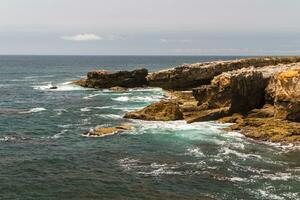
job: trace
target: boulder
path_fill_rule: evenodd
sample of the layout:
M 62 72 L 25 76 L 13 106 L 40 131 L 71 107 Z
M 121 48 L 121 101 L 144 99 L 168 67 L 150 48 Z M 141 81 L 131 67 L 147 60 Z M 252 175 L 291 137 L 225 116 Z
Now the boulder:
M 271 79 L 266 89 L 266 98 L 270 101 L 274 101 L 275 111 L 275 118 L 281 119 L 285 119 L 293 121 L 300 122 L 300 63 L 299 67 L 275 74 Z
M 149 86 L 156 87 L 160 87 L 164 89 L 182 90 L 209 84 L 214 77 L 224 72 L 235 70 L 243 68 L 253 67 L 258 68 L 266 66 L 281 64 L 286 64 L 291 63 L 300 62 L 300 57 L 260 57 L 258 58 L 251 58 L 235 60 L 225 61 L 219 61 L 209 62 L 190 64 L 184 64 L 174 68 L 160 71 L 152 73 L 147 76 L 147 79 Z
M 90 72 L 88 72 L 87 77 L 87 79 L 73 82 L 84 87 L 95 88 L 110 88 L 118 86 L 119 87 L 131 88 L 136 87 L 142 87 L 148 84 L 147 83 L 146 77 L 148 74 L 148 70 L 146 69 L 136 69 L 138 70 L 128 71 L 122 71 L 112 72 L 103 70 L 99 70 Z
M 122 125 L 114 127 L 103 127 L 89 130 L 89 131 L 83 134 L 83 136 L 96 137 L 102 137 L 116 134 L 121 132 L 126 131 L 133 129 L 133 126 L 129 124 L 122 124 Z
M 140 110 L 126 113 L 124 117 L 125 118 L 137 119 L 153 121 L 165 121 L 182 120 L 183 118 L 183 114 L 180 109 L 179 104 L 175 101 L 159 101 L 161 102 L 154 103 Z

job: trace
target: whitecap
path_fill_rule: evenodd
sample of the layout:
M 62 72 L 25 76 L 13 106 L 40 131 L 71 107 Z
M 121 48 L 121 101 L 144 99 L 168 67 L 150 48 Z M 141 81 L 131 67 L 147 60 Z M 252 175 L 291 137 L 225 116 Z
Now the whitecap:
M 47 109 L 40 107 L 36 107 L 38 108 L 33 108 L 27 111 L 21 112 L 19 113 L 25 114 L 30 113 L 34 113 L 44 111 Z
M 86 108 L 81 108 L 80 111 L 83 112 L 87 112 L 91 111 L 89 107 L 84 107 Z
M 91 94 L 85 97 L 82 98 L 84 99 L 90 99 L 94 97 L 101 95 L 99 94 Z
M 246 178 L 237 177 L 233 177 L 229 179 L 230 181 L 235 182 L 246 182 L 250 181 Z
M 188 148 L 187 151 L 186 155 L 190 155 L 196 157 L 205 157 L 204 153 L 202 152 L 200 148 L 196 147 L 197 148 Z
M 67 82 L 66 82 L 54 85 L 58 88 L 54 89 L 52 89 L 50 88 L 54 86 L 51 82 L 47 82 L 47 84 L 45 85 L 41 85 L 33 86 L 33 88 L 37 90 L 48 91 L 54 91 L 52 92 L 59 91 L 65 91 L 88 90 L 95 90 L 91 88 L 86 88 L 79 86 L 75 84 L 70 81 L 69 81 Z
M 16 140 L 16 138 L 15 137 L 7 136 L 3 136 L 5 137 L 0 137 L 0 142 L 6 142 Z
M 62 130 L 62 131 L 58 133 L 53 135 L 54 136 L 41 137 L 43 138 L 52 139 L 56 139 L 61 138 L 63 134 L 67 132 L 69 130 Z
M 112 114 L 96 114 L 96 115 L 104 118 L 117 119 L 121 119 L 122 117 L 123 116 Z
M 112 100 L 117 101 L 125 102 L 129 101 L 129 97 L 127 96 L 122 96 L 120 97 L 112 98 Z
M 156 102 L 162 99 L 164 97 L 160 95 L 151 95 L 149 96 L 135 96 L 131 97 L 127 96 L 123 96 L 114 98 L 112 98 L 112 100 L 117 101 L 126 102 L 130 101 L 131 102 Z
M 234 155 L 243 159 L 252 158 L 261 159 L 263 158 L 259 155 L 255 154 L 248 154 L 236 151 L 237 150 L 233 150 L 227 147 L 226 147 L 221 150 L 224 151 L 220 154 L 225 155 L 230 155 L 230 154 Z

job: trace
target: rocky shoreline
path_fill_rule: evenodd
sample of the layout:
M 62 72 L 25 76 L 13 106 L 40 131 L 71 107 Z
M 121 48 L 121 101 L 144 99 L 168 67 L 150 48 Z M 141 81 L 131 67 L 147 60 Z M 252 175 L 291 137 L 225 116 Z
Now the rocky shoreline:
M 246 136 L 254 139 L 266 141 L 286 143 L 300 143 L 300 57 L 261 57 L 226 61 L 219 61 L 190 64 L 186 64 L 173 68 L 152 73 L 148 73 L 147 69 L 142 69 L 131 71 L 121 71 L 117 72 L 99 71 L 89 72 L 86 79 L 77 81 L 75 83 L 84 87 L 101 88 L 117 88 L 124 91 L 128 88 L 139 87 L 159 87 L 165 89 L 169 97 L 159 102 L 154 103 L 140 110 L 126 113 L 124 117 L 134 119 L 163 121 L 184 120 L 188 123 L 216 120 L 221 123 L 234 123 L 227 130 L 239 131 Z

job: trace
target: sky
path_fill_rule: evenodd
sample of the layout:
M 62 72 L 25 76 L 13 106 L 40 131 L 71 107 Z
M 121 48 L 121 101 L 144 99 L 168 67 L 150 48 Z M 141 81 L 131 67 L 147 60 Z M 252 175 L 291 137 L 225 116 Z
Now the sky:
M 300 55 L 300 0 L 294 0 L 0 0 L 0 54 L 53 55 Z

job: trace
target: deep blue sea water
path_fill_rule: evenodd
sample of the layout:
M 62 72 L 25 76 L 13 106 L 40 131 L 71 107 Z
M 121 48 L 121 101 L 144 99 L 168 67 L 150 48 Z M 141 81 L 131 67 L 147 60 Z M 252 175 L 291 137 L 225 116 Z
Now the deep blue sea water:
M 89 90 L 71 84 L 71 81 L 85 76 L 87 72 L 95 69 L 128 70 L 142 67 L 154 71 L 185 63 L 216 60 L 234 59 L 234 57 L 124 56 L 0 56 L 0 199 L 150 199 L 224 199 L 300 200 L 300 151 L 298 147 L 282 146 L 258 142 L 245 138 L 238 133 L 226 133 L 220 129 L 227 125 L 210 122 L 187 124 L 183 121 L 169 122 L 147 122 L 121 119 L 125 112 L 143 107 L 162 98 L 164 94 L 160 88 L 141 88 L 133 89 L 126 93 L 115 93 L 108 90 Z M 117 125 L 124 122 L 134 124 L 134 130 L 103 138 L 84 138 L 81 134 L 91 128 Z M 59 86 L 57 90 L 48 90 L 51 84 Z

